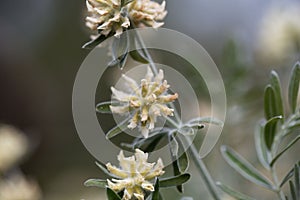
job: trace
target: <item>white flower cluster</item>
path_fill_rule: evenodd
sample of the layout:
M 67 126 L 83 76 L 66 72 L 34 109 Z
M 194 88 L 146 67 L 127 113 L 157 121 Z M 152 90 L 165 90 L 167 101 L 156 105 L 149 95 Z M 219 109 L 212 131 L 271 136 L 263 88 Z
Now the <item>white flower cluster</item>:
M 0 172 L 4 172 L 15 165 L 25 154 L 27 152 L 28 146 L 28 142 L 25 136 L 19 132 L 19 131 L 12 127 L 8 126 L 2 126 L 0 129 Z
M 90 15 L 86 17 L 86 26 L 93 30 L 98 30 L 99 34 L 106 36 L 111 33 L 117 36 L 121 35 L 124 29 L 126 30 L 130 25 L 130 19 L 136 26 L 140 27 L 143 23 L 143 25 L 154 27 L 157 28 L 163 25 L 162 21 L 167 13 L 165 10 L 165 1 L 161 4 L 150 0 L 134 0 L 128 4 L 122 7 L 122 0 L 86 0 L 87 9 Z
M 285 61 L 292 59 L 298 55 L 300 51 L 300 21 L 299 23 L 300 15 L 300 3 L 289 3 L 284 6 L 276 4 L 270 7 L 267 13 L 263 19 L 259 33 L 258 44 L 258 48 L 257 52 L 258 58 L 268 65 L 278 64 Z
M 147 138 L 149 134 L 149 130 L 153 129 L 158 116 L 172 116 L 174 110 L 168 107 L 166 104 L 172 102 L 178 98 L 178 94 L 177 93 L 170 95 L 165 93 L 170 86 L 168 84 L 166 80 L 163 80 L 164 74 L 162 70 L 159 70 L 159 72 L 155 77 L 149 66 L 144 80 L 143 78 L 140 85 L 134 80 L 127 76 L 123 75 L 123 77 L 128 85 L 129 85 L 132 92 L 131 93 L 127 93 L 118 90 L 113 87 L 111 87 L 113 98 L 119 101 L 120 105 L 115 106 L 113 105 L 109 107 L 113 113 L 124 114 L 129 112 L 133 115 L 127 128 L 134 129 L 135 127 L 139 127 L 143 136 Z
M 154 186 L 150 181 L 156 177 L 163 175 L 164 173 L 163 169 L 164 167 L 162 160 L 159 157 L 157 163 L 147 163 L 148 157 L 148 153 L 145 153 L 137 148 L 135 151 L 135 155 L 130 157 L 125 157 L 122 150 L 118 156 L 118 160 L 120 165 L 120 168 L 113 166 L 109 163 L 106 166 L 109 172 L 115 175 L 118 179 L 107 180 L 109 188 L 117 192 L 123 191 L 124 189 L 124 194 L 122 200 L 129 200 L 133 198 L 140 200 L 144 200 L 144 190 L 152 192 L 154 191 Z

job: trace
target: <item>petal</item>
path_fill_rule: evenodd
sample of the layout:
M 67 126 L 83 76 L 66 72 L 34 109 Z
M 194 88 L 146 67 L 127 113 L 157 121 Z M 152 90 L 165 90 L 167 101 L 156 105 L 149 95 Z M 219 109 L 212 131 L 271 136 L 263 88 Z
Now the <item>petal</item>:
M 129 109 L 128 105 L 124 105 L 126 106 L 110 106 L 110 109 L 112 113 L 116 113 L 121 114 L 127 113 L 129 110 Z
M 164 75 L 163 70 L 160 69 L 154 80 L 155 82 L 160 83 L 161 83 L 164 77 Z
M 124 102 L 128 102 L 130 99 L 131 95 L 124 92 L 118 90 L 113 87 L 111 87 L 111 90 L 114 98 L 120 101 Z
M 148 82 L 151 82 L 154 76 L 154 75 L 150 67 L 148 65 L 147 70 L 147 72 L 145 78 Z
M 137 91 L 139 88 L 139 86 L 137 82 L 131 78 L 127 76 L 124 74 L 123 73 L 122 77 L 128 85 L 133 91 Z
M 127 178 L 128 176 L 128 174 L 124 171 L 116 167 L 111 165 L 111 163 L 107 163 L 106 166 L 109 172 L 121 178 Z
M 153 192 L 154 191 L 154 187 L 150 182 L 146 181 L 142 183 L 141 187 L 146 190 L 149 191 Z

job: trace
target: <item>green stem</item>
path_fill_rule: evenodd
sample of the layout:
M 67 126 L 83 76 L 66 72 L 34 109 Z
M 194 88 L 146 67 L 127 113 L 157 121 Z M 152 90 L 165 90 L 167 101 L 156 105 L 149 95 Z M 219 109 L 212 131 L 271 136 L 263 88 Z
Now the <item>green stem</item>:
M 220 200 L 219 194 L 216 187 L 215 183 L 210 174 L 206 166 L 199 154 L 195 146 L 192 142 L 188 137 L 184 137 L 188 144 L 191 144 L 189 148 L 188 147 L 188 152 L 193 159 L 192 159 L 194 162 L 209 191 L 215 200 Z M 154 74 L 157 74 L 158 72 L 157 68 L 149 52 L 145 46 L 143 40 L 137 30 L 136 32 L 137 40 L 139 44 L 144 51 L 145 55 L 147 58 L 149 62 L 149 64 Z M 180 118 L 176 108 L 175 108 L 174 104 L 171 104 L 171 106 L 174 110 L 174 115 L 177 121 L 177 122 L 172 119 L 169 117 L 166 118 L 168 122 L 176 128 L 180 128 L 181 124 Z
M 275 164 L 271 169 L 272 177 L 273 177 L 273 181 L 276 187 L 278 198 L 281 200 L 286 200 L 285 196 L 282 190 L 281 190 L 277 175 L 275 168 Z

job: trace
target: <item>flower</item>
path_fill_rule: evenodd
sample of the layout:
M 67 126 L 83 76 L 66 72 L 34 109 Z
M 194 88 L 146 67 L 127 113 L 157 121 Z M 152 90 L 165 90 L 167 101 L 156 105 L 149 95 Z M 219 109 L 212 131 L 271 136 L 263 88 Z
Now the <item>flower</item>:
M 123 191 L 124 189 L 124 194 L 122 200 L 129 200 L 133 198 L 140 200 L 144 200 L 144 194 L 143 190 L 154 192 L 154 186 L 150 181 L 156 177 L 163 175 L 164 173 L 163 169 L 164 167 L 162 160 L 159 158 L 156 163 L 147 163 L 148 157 L 148 153 L 145 153 L 137 148 L 135 151 L 135 155 L 130 157 L 125 157 L 122 150 L 118 156 L 118 160 L 120 164 L 120 168 L 113 166 L 109 163 L 106 166 L 109 172 L 119 178 L 117 179 L 107 180 L 108 186 L 111 189 L 117 192 Z
M 115 36 L 118 36 L 122 34 L 123 30 L 123 28 L 127 29 L 130 25 L 130 23 L 129 19 L 125 13 L 126 13 L 126 8 L 122 8 L 121 5 L 121 0 L 87 0 L 86 3 L 87 9 L 90 14 L 91 15 L 86 17 L 86 26 L 93 30 L 97 30 L 98 29 L 100 34 L 106 36 L 112 32 L 113 32 Z
M 300 25 L 299 21 L 300 15 L 300 4 L 295 3 L 291 3 L 281 6 L 276 4 L 271 7 L 263 19 L 259 33 L 257 55 L 258 55 L 258 59 L 269 65 L 279 64 L 286 61 L 291 60 L 299 54 L 300 50 Z
M 10 168 L 18 162 L 26 153 L 28 149 L 28 142 L 24 135 L 14 128 L 9 126 L 4 126 L 0 128 L 0 172 L 4 172 Z
M 162 2 L 162 4 L 149 0 L 138 0 L 128 1 L 127 5 L 122 5 L 122 0 L 86 0 L 87 11 L 91 14 L 86 17 L 86 26 L 92 30 L 97 30 L 100 35 L 108 36 L 109 34 L 113 34 L 118 37 L 122 34 L 123 30 L 129 28 L 131 19 L 136 26 L 141 27 L 144 25 L 149 26 L 155 28 L 161 27 L 163 24 L 162 20 L 163 20 L 167 13 L 165 10 L 165 1 Z
M 164 1 L 160 4 L 156 2 L 149 0 L 134 0 L 129 6 L 129 13 L 130 17 L 135 24 L 139 27 L 141 27 L 144 25 L 149 26 L 154 28 L 158 28 L 162 26 L 164 23 L 159 21 L 162 21 L 165 17 L 167 15 L 167 11 L 165 10 L 166 2 Z
M 173 116 L 173 109 L 169 108 L 166 104 L 172 102 L 178 98 L 178 94 L 176 93 L 172 95 L 166 94 L 167 89 L 171 86 L 168 85 L 166 80 L 163 81 L 164 74 L 162 70 L 159 70 L 159 72 L 154 78 L 154 74 L 148 66 L 146 77 L 141 80 L 140 87 L 136 81 L 124 75 L 123 77 L 128 85 L 132 92 L 133 93 L 126 93 L 118 90 L 113 87 L 111 87 L 113 98 L 117 100 L 119 105 L 111 105 L 110 108 L 113 113 L 124 114 L 128 113 L 128 112 L 132 114 L 132 118 L 129 123 L 128 128 L 133 129 L 138 126 L 140 129 L 143 136 L 147 138 L 149 134 L 149 130 L 153 129 L 158 116 Z
M 14 176 L 7 180 L 0 182 L 0 199 L 3 200 L 37 200 L 41 199 L 41 194 L 40 190 L 38 186 L 35 182 L 26 180 L 22 175 L 14 175 Z

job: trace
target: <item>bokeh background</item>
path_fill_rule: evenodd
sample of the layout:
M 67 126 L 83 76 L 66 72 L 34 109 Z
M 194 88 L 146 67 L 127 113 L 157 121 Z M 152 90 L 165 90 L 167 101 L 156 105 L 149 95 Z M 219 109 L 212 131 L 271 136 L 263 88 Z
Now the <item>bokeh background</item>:
M 95 159 L 85 149 L 76 132 L 72 116 L 72 88 L 76 73 L 89 51 L 80 48 L 89 38 L 89 32 L 84 23 L 86 12 L 84 1 L 35 0 L 19 1 L 4 1 L 0 3 L 0 105 L 0 123 L 16 127 L 28 137 L 30 142 L 30 151 L 20 164 L 20 169 L 39 184 L 44 200 L 65 200 L 84 199 L 88 200 L 105 199 L 102 189 L 86 188 L 82 184 L 87 178 L 103 176 L 94 163 Z M 220 180 L 260 199 L 273 199 L 272 194 L 244 180 L 221 159 L 219 149 L 220 144 L 229 144 L 254 163 L 258 163 L 255 153 L 253 135 L 256 122 L 263 116 L 262 94 L 271 69 L 276 69 L 282 77 L 283 86 L 287 85 L 289 72 L 295 62 L 300 59 L 300 2 L 289 0 L 284 1 L 236 0 L 223 1 L 211 0 L 168 0 L 167 5 L 168 14 L 165 23 L 165 27 L 185 33 L 199 42 L 207 50 L 218 66 L 226 86 L 228 102 L 227 122 L 221 138 L 214 150 L 205 160 L 215 180 Z M 210 197 L 199 175 L 195 172 L 192 181 L 187 185 L 186 190 L 206 199 Z M 296 153 L 299 148 L 299 144 L 283 158 L 279 168 L 283 175 L 299 157 Z M 167 200 L 173 196 L 178 199 L 179 194 L 172 192 L 166 192 Z

